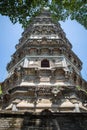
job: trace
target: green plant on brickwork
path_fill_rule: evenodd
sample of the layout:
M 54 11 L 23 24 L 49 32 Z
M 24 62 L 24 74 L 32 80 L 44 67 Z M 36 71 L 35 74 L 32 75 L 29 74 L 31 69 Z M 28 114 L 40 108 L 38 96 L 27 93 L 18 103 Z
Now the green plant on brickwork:
M 79 90 L 80 92 L 80 90 L 86 93 L 87 95 L 87 91 L 83 88 L 79 87 L 81 86 L 76 86 L 77 90 Z
M 2 95 L 2 89 L 0 84 L 0 95 Z

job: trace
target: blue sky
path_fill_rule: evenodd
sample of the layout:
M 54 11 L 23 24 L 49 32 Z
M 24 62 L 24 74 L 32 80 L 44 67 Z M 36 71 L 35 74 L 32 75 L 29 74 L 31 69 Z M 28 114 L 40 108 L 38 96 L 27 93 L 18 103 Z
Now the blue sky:
M 6 78 L 7 74 L 6 68 L 7 62 L 8 64 L 11 59 L 11 55 L 15 52 L 15 45 L 18 44 L 19 40 L 21 36 L 21 34 L 23 31 L 22 27 L 18 23 L 14 25 L 11 23 L 8 17 L 2 16 L 0 14 L 0 82 L 1 82 Z M 66 36 L 69 40 L 73 46 L 72 50 L 76 53 L 83 63 L 82 76 L 86 81 L 87 79 L 87 42 L 86 44 L 87 40 L 87 30 L 85 28 L 75 21 L 66 20 L 68 21 L 64 22 L 61 22 L 61 26 L 66 34 Z

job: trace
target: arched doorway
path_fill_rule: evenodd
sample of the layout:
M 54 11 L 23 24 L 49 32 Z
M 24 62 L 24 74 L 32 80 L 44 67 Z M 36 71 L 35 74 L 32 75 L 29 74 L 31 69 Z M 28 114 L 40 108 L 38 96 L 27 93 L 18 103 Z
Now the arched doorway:
M 41 61 L 41 67 L 50 67 L 49 62 L 47 59 L 45 59 Z
M 54 117 L 52 113 L 49 109 L 44 109 L 46 110 L 43 110 L 40 114 L 41 117 L 39 126 L 41 126 L 39 127 L 44 129 L 42 130 L 60 130 L 59 124 L 56 118 L 57 117 Z
M 41 129 L 41 127 L 45 130 L 55 130 L 54 127 L 55 127 L 53 123 L 52 116 L 52 112 L 50 110 L 46 109 L 44 110 L 40 113 L 40 115 L 41 117 L 39 125 L 40 127 Z

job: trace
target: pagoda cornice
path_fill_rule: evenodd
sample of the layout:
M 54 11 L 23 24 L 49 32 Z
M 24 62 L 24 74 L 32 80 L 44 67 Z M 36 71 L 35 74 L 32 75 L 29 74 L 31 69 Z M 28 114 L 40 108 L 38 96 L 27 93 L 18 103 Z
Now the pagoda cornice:
M 6 80 L 4 83 L 5 88 L 3 89 L 7 90 L 11 88 L 13 88 L 12 85 L 13 87 L 13 83 L 15 88 L 15 86 L 22 85 L 19 83 L 24 82 L 26 81 L 22 81 L 26 79 L 24 78 L 28 75 L 26 75 L 26 70 L 28 72 L 29 71 L 33 71 L 30 69 L 34 69 L 33 70 L 36 74 L 34 77 L 35 78 L 40 78 L 39 75 L 36 75 L 40 73 L 38 73 L 38 68 L 22 68 L 21 74 L 20 72 L 14 73 L 7 79 Z M 71 74 L 73 74 L 71 78 L 74 80 L 75 79 L 77 85 L 84 86 L 84 88 L 87 86 L 86 81 L 82 79 L 80 75 L 77 75 L 75 71 Z M 50 70 L 51 72 L 56 70 L 57 69 L 58 69 L 57 67 L 55 70 L 55 68 L 51 69 L 44 69 L 47 71 L 48 70 L 49 71 Z M 32 86 L 30 84 L 32 83 L 30 83 L 29 86 Z M 34 84 L 35 83 L 32 84 L 33 86 Z M 50 83 L 49 85 L 51 85 Z M 36 72 L 37 70 L 37 73 Z M 45 84 L 46 86 L 46 83 Z
M 71 48 L 71 46 L 69 46 L 69 44 L 65 42 L 62 38 L 51 38 L 53 37 L 49 38 L 51 37 L 47 38 L 44 36 L 43 35 L 41 39 L 39 35 L 39 38 L 34 38 L 36 39 L 32 38 L 30 40 L 30 38 L 25 41 L 24 43 L 16 45 L 16 47 L 17 51 L 21 49 L 22 47 L 26 46 L 31 47 L 31 45 L 35 45 L 36 47 L 39 46 L 44 45 L 48 45 L 49 43 L 49 47 L 50 46 L 54 45 L 53 46 L 55 45 L 59 47 L 59 46 L 63 46 L 64 48 L 64 46 L 68 48 Z
M 9 90 L 9 95 L 11 96 L 11 100 L 13 100 L 13 98 L 24 99 L 29 100 L 36 99 L 34 98 L 38 99 L 42 99 L 44 97 L 46 98 L 47 97 L 51 99 L 52 100 L 53 100 L 55 95 L 53 94 L 56 94 L 56 99 L 57 97 L 59 101 L 60 98 L 65 99 L 69 99 L 70 101 L 73 100 L 71 101 L 77 100 L 77 101 L 81 100 L 81 99 L 83 95 L 83 99 L 87 100 L 87 96 L 86 93 L 82 92 L 83 91 L 79 92 L 78 89 L 77 91 L 75 86 L 62 86 L 64 85 L 58 86 L 47 86 L 42 85 L 40 86 L 32 86 L 32 90 L 31 87 L 27 86 L 18 87 L 18 86 Z M 72 94 L 75 93 L 74 95 Z
M 47 59 L 51 59 L 55 58 L 56 61 L 56 58 L 65 58 L 66 60 L 66 62 L 67 60 L 69 64 L 74 68 L 75 68 L 76 72 L 79 73 L 80 67 L 79 69 L 78 65 L 82 64 L 77 61 L 77 62 L 78 63 L 76 67 L 76 61 L 75 64 L 71 61 L 68 60 L 67 56 L 63 55 L 58 56 L 56 55 L 27 55 L 25 56 L 21 59 L 19 59 L 19 63 L 17 60 L 17 64 L 15 63 L 11 64 L 13 63 L 10 64 L 9 72 L 10 72 L 16 68 L 18 65 L 19 67 L 21 63 L 24 62 L 24 61 L 26 58 L 30 60 L 30 59 L 34 58 L 32 59 L 36 58 L 35 59 L 39 58 L 39 60 L 41 60 L 45 58 Z M 35 67 L 36 66 L 38 68 L 40 66 L 36 65 L 38 66 L 34 65 L 31 67 Z M 55 64 L 54 67 L 56 67 Z M 69 53 L 69 55 L 70 55 L 70 54 Z M 28 66 L 28 68 L 29 68 L 29 67 Z
M 34 23 L 33 26 L 55 26 L 55 24 L 53 23 Z

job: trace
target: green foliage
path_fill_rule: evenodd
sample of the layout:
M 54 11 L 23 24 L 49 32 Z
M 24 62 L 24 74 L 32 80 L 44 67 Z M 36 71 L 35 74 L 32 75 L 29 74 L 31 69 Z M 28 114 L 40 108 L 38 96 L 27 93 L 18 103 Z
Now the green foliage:
M 18 22 L 24 26 L 22 27 L 26 27 L 29 22 L 33 16 L 36 16 L 39 11 L 40 13 L 40 10 L 45 6 L 49 6 L 50 8 L 51 13 L 52 11 L 52 16 L 54 20 L 60 20 L 64 21 L 69 17 L 73 20 L 75 19 L 77 21 L 81 24 L 86 28 L 87 28 L 87 0 L 52 0 L 50 4 L 49 1 L 50 0 L 41 0 L 43 1 L 39 0 L 0 0 L 0 14 L 4 15 L 9 17 L 13 24 L 14 23 Z
M 69 16 L 71 20 L 75 20 L 74 19 L 81 24 L 86 28 L 87 28 L 87 1 L 85 0 L 60 0 L 62 1 L 57 0 L 53 0 L 51 5 L 51 9 L 54 10 L 54 14 L 53 12 L 54 18 L 55 16 L 57 20 L 61 20 L 65 21 Z M 55 14 L 56 12 L 56 16 Z
M 0 84 L 0 95 L 2 95 L 2 91 L 1 86 Z
M 81 87 L 80 86 L 76 86 L 77 89 L 80 90 L 81 90 Z
M 79 86 L 76 86 L 77 90 L 82 91 L 87 94 L 87 91 Z

